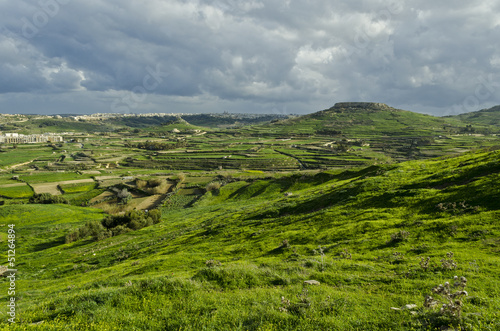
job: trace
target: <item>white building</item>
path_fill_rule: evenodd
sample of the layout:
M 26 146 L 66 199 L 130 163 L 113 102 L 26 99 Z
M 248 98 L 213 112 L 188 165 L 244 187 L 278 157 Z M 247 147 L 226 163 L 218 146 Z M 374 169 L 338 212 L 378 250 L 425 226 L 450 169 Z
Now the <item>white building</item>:
M 15 133 L 5 133 L 4 135 L 0 135 L 0 143 L 15 144 L 37 143 L 58 142 L 63 142 L 63 137 L 52 133 L 40 134 L 26 135 Z

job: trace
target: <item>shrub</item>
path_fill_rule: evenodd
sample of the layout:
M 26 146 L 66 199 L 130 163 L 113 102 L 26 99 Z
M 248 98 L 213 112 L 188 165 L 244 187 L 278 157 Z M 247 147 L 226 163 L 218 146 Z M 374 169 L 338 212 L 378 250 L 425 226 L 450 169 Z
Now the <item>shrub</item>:
M 119 200 L 119 204 L 126 204 L 132 200 L 132 196 L 130 192 L 125 188 L 124 188 L 117 193 L 117 197 Z
M 162 194 L 166 192 L 167 190 L 168 184 L 166 180 L 164 179 L 154 179 L 148 182 L 151 187 L 152 188 L 148 190 L 149 193 L 154 194 Z
M 155 187 L 159 186 L 166 181 L 164 179 L 154 178 L 155 179 L 151 179 L 148 181 L 148 185 L 151 187 Z
M 157 209 L 152 210 L 148 211 L 148 217 L 152 219 L 154 225 L 160 222 L 161 221 L 161 217 L 162 215 L 161 210 Z
M 279 248 L 290 248 L 290 244 L 288 240 L 286 239 L 284 239 L 281 244 Z
M 145 180 L 140 179 L 136 179 L 135 183 L 138 188 L 145 191 L 150 194 L 163 194 L 167 191 L 168 185 L 167 181 L 165 179 L 159 178 L 155 178 L 147 181 Z
M 205 264 L 208 268 L 219 267 L 222 265 L 220 261 L 211 259 L 205 262 Z
M 347 259 L 352 259 L 352 255 L 351 254 L 348 250 L 349 249 L 345 249 L 339 253 L 342 258 Z
M 66 243 L 68 243 L 91 236 L 92 236 L 93 240 L 98 241 L 110 237 L 119 235 L 134 230 L 138 230 L 144 227 L 159 223 L 161 219 L 161 211 L 157 209 L 148 212 L 135 210 L 129 212 L 124 215 L 108 216 L 100 222 L 98 221 L 89 222 L 77 230 L 66 235 Z
M 74 242 L 80 239 L 79 236 L 79 231 L 77 230 L 75 231 L 73 231 L 67 234 L 65 238 L 65 242 L 66 244 Z
M 48 193 L 43 193 L 39 194 L 34 194 L 29 200 L 30 203 L 37 204 L 69 204 L 68 200 L 65 198 L 61 196 L 53 196 L 52 194 Z
M 403 241 L 407 241 L 410 235 L 410 233 L 406 231 L 402 230 L 391 235 L 391 237 L 389 241 L 388 242 L 389 244 L 393 244 L 398 243 Z
M 91 236 L 94 241 L 98 241 L 112 236 L 112 232 L 107 229 L 103 226 L 101 222 L 97 221 L 89 221 L 82 227 L 68 234 L 65 239 L 66 243 L 70 243 Z
M 140 179 L 136 179 L 135 183 L 138 188 L 140 189 L 144 189 L 148 186 L 148 182 L 144 180 Z
M 131 231 L 131 229 L 125 226 L 121 225 L 120 225 L 118 226 L 117 226 L 112 229 L 111 228 L 112 236 L 117 236 Z
M 206 191 L 209 192 L 219 190 L 221 186 L 221 183 L 219 182 L 212 182 L 206 185 Z

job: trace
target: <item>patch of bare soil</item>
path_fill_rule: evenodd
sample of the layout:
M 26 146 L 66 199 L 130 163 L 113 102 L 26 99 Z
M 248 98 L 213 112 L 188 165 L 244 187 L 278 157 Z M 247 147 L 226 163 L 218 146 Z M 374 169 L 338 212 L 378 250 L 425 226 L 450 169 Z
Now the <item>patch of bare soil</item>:
M 23 183 L 13 183 L 15 184 L 10 184 L 0 185 L 0 188 L 6 188 L 15 187 L 24 186 L 27 184 Z
M 90 203 L 94 203 L 98 201 L 100 201 L 106 198 L 111 197 L 115 195 L 113 192 L 107 191 L 90 200 Z
M 152 209 L 158 205 L 163 199 L 164 196 L 162 195 L 153 195 L 148 197 L 143 200 L 138 204 L 134 207 L 140 210 Z
M 64 181 L 47 183 L 31 184 L 36 194 L 47 193 L 49 193 L 53 195 L 60 195 L 63 193 L 59 190 L 58 185 L 72 184 L 85 183 L 91 183 L 95 181 L 92 179 L 82 179 L 80 180 L 76 180 Z
M 31 184 L 31 185 L 33 189 L 36 194 L 49 193 L 53 195 L 60 195 L 63 193 L 59 190 L 58 185 L 60 183 L 43 183 L 39 184 Z

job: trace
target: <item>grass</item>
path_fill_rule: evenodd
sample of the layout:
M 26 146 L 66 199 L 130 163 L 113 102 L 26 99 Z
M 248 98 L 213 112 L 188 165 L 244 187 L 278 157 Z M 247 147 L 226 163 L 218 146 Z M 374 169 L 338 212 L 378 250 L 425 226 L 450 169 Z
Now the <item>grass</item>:
M 28 185 L 24 184 L 24 185 L 12 187 L 0 187 L 0 196 L 8 198 L 12 198 L 17 199 L 27 198 L 31 197 L 34 193 L 32 189 Z
M 90 178 L 78 171 L 99 169 L 101 176 L 129 176 L 143 179 L 174 178 L 184 172 L 185 182 L 163 202 L 163 222 L 99 241 L 84 239 L 66 244 L 64 236 L 90 222 L 105 218 L 103 210 L 81 207 L 106 189 L 72 184 L 63 189 L 71 205 L 30 205 L 19 187 L 12 188 L 11 196 L 0 209 L 0 239 L 6 251 L 7 224 L 16 224 L 16 243 L 18 323 L 13 326 L 0 319 L 0 329 L 153 330 L 437 330 L 450 326 L 467 330 L 500 330 L 500 288 L 496 280 L 499 273 L 500 231 L 500 176 L 498 136 L 473 136 L 461 131 L 466 125 L 458 117 L 440 118 L 401 111 L 331 109 L 312 115 L 238 129 L 211 129 L 202 137 L 171 133 L 172 128 L 189 129 L 194 127 L 183 121 L 155 127 L 147 126 L 162 119 L 82 124 L 95 129 L 137 126 L 138 134 L 127 131 L 85 136 L 85 148 L 70 143 L 58 148 L 20 145 L 17 149 L 3 148 L 1 167 L 38 157 L 36 162 L 0 176 L 0 184 L 11 184 L 13 174 L 32 184 Z M 436 286 L 452 280 L 455 275 L 466 277 L 468 295 L 463 301 L 462 317 L 457 319 L 424 307 L 424 300 Z M 173 142 L 185 138 L 187 146 L 165 153 L 131 148 L 126 145 L 150 140 Z M 491 131 L 495 113 L 488 112 L 488 118 L 476 125 Z M 0 301 L 6 302 L 8 281 L 0 278 Z M 60 158 L 81 152 L 89 156 L 85 162 L 75 161 L 79 157 Z M 110 201 L 103 205 L 109 212 L 119 212 L 116 204 Z M 214 123 L 213 118 L 193 117 L 199 123 Z M 308 280 L 317 280 L 321 285 L 307 285 Z M 413 303 L 416 308 L 396 310 Z
M 62 192 L 65 193 L 78 193 L 90 191 L 96 188 L 97 183 L 74 183 L 72 184 L 60 184 L 58 185 Z
M 2 149 L 2 153 L 0 153 L 0 168 L 6 169 L 6 168 L 33 161 L 40 157 L 47 157 L 52 155 L 51 149 L 47 147 L 43 147 L 30 145 L 26 146 L 21 145 L 16 148 Z
M 81 175 L 75 172 L 69 171 L 58 172 L 48 171 L 41 171 L 34 173 L 28 173 L 20 175 L 20 179 L 25 181 L 31 184 L 45 183 L 50 182 L 57 182 L 74 180 L 91 178 L 91 175 Z
M 41 321 L 40 330 L 65 325 L 73 329 L 116 330 L 120 328 L 210 330 L 309 330 L 313 329 L 368 330 L 430 330 L 455 321 L 423 308 L 423 298 L 432 292 L 433 287 L 458 275 L 467 277 L 469 295 L 464 302 L 464 318 L 457 323 L 472 329 L 493 330 L 500 328 L 498 310 L 500 291 L 495 278 L 499 271 L 500 231 L 497 220 L 500 215 L 498 203 L 500 182 L 498 162 L 499 152 L 485 152 L 427 161 L 415 161 L 393 165 L 381 165 L 341 172 L 335 171 L 286 175 L 281 177 L 234 182 L 207 193 L 190 208 L 182 199 L 164 210 L 164 220 L 159 224 L 98 242 L 79 241 L 68 245 L 57 239 L 89 220 L 102 218 L 100 211 L 69 206 L 47 206 L 29 205 L 0 207 L 0 216 L 5 224 L 14 222 L 22 236 L 19 240 L 19 268 L 25 272 L 18 282 L 22 292 L 19 306 L 23 321 L 17 328 Z M 446 269 L 441 265 L 448 252 L 453 252 L 456 269 Z M 389 309 L 416 303 L 416 315 Z M 421 268 L 419 260 L 430 257 L 428 269 Z M 319 280 L 320 286 L 305 285 L 304 280 Z M 205 264 L 209 260 L 219 260 L 220 264 Z

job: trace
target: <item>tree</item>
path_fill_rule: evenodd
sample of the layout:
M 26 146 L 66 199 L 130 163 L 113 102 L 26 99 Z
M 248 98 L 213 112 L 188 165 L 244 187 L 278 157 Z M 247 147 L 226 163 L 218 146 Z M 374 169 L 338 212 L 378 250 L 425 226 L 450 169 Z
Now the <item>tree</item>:
M 120 204 L 127 204 L 131 199 L 132 201 L 132 196 L 130 192 L 128 192 L 127 188 L 124 188 L 118 192 L 117 195 Z

